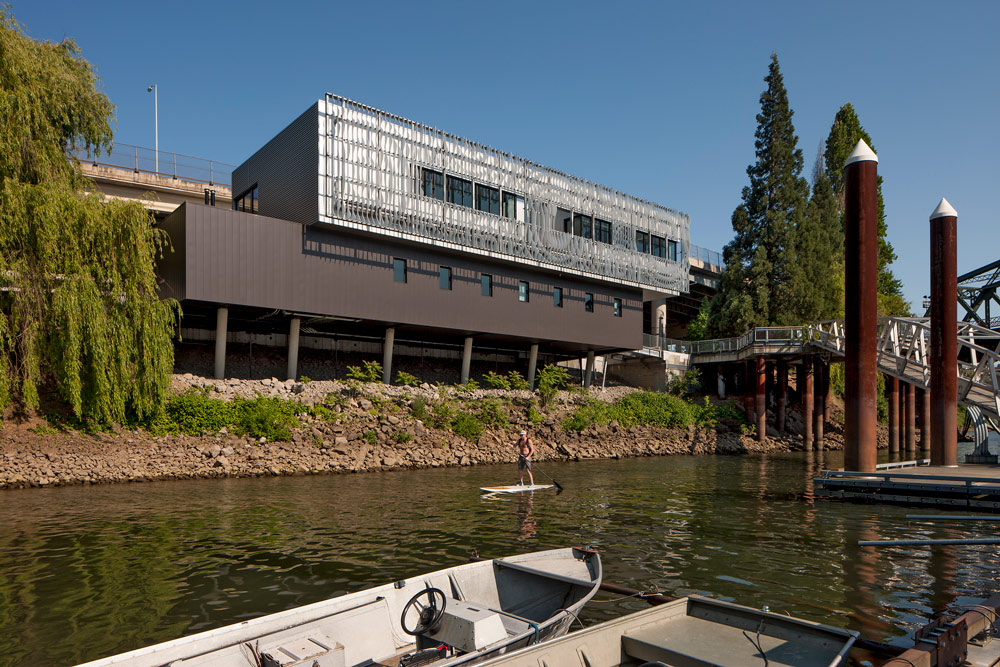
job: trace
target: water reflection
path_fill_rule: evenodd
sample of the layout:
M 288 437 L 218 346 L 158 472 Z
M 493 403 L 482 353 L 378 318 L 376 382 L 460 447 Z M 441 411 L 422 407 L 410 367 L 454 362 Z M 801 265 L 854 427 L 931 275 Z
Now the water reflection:
M 593 544 L 602 550 L 606 580 L 642 590 L 651 585 L 673 595 L 696 592 L 861 631 L 866 637 L 898 640 L 922 623 L 931 611 L 991 594 L 1000 566 L 1000 557 L 988 547 L 860 549 L 858 539 L 959 534 L 963 529 L 906 521 L 907 509 L 821 502 L 812 498 L 811 480 L 822 469 L 840 466 L 838 451 L 758 457 L 683 457 L 549 464 L 550 472 L 567 488 L 563 493 L 543 492 L 490 500 L 480 497 L 478 487 L 494 483 L 507 471 L 490 467 L 359 475 L 162 483 L 4 492 L 0 547 L 0 665 L 71 664 L 465 561 L 474 549 L 485 557 L 574 544 Z M 588 608 L 583 618 L 588 624 L 644 605 L 627 600 Z

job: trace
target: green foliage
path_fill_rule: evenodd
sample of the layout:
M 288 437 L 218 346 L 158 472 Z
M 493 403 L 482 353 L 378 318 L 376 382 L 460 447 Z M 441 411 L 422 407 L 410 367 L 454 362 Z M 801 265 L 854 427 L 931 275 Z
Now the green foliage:
M 436 428 L 450 428 L 453 421 L 457 413 L 456 408 L 452 405 L 450 401 L 443 401 L 434 405 L 432 409 L 433 413 L 430 421 L 430 425 Z
M 408 373 L 402 371 L 398 371 L 396 377 L 396 382 L 401 385 L 412 387 L 417 387 L 420 383 L 419 379 Z
M 410 406 L 412 417 L 423 421 L 427 419 L 428 413 L 426 406 L 426 400 L 422 397 L 417 396 L 413 399 Z
M 361 434 L 360 439 L 370 445 L 375 445 L 377 442 L 377 433 L 373 430 L 370 429 L 365 431 Z
M 333 422 L 338 421 L 339 418 L 338 413 L 328 408 L 324 405 L 316 405 L 309 408 L 307 412 L 312 416 L 313 416 L 327 422 Z
M 27 37 L 5 8 L 0 8 L 0 247 L 0 271 L 7 287 L 0 295 L 0 409 L 13 402 L 29 408 L 38 408 L 40 386 L 48 381 L 75 416 L 94 426 L 154 419 L 166 401 L 173 364 L 172 335 L 180 313 L 177 303 L 158 299 L 154 262 L 170 243 L 140 204 L 110 201 L 84 193 L 86 182 L 64 149 L 79 147 L 94 153 L 110 147 L 112 139 L 113 105 L 99 89 L 96 76 L 71 39 L 57 44 L 36 42 Z
M 506 429 L 510 424 L 508 411 L 501 401 L 494 399 L 487 399 L 479 402 L 479 407 L 478 414 L 479 420 L 485 427 L 497 429 Z
M 476 416 L 464 411 L 459 411 L 453 417 L 451 423 L 451 429 L 457 434 L 469 440 L 476 440 L 481 434 L 484 428 L 482 423 Z
M 233 416 L 229 403 L 221 400 L 210 398 L 205 390 L 191 389 L 183 393 L 172 396 L 165 404 L 164 417 L 151 429 L 155 432 L 178 432 L 190 435 L 199 435 L 216 432 L 233 424 Z
M 195 436 L 219 432 L 223 428 L 231 428 L 241 436 L 256 438 L 264 437 L 269 441 L 286 441 L 292 438 L 291 429 L 298 424 L 297 413 L 303 409 L 299 403 L 274 397 L 259 397 L 252 399 L 235 399 L 229 402 L 213 398 L 204 390 L 193 389 L 173 396 L 168 399 L 160 415 L 146 424 L 152 433 L 182 433 Z
M 688 396 L 695 392 L 701 385 L 701 371 L 696 367 L 692 367 L 685 370 L 683 373 L 670 375 L 666 384 L 666 389 L 668 393 L 678 396 Z
M 569 382 L 569 373 L 565 368 L 554 365 L 546 365 L 538 374 L 538 386 L 539 402 L 543 408 L 548 407 L 557 394 L 559 390 L 565 388 Z
M 517 390 L 527 390 L 531 388 L 528 382 L 517 370 L 508 372 L 507 380 L 510 389 Z
M 493 389 L 499 389 L 508 390 L 511 388 L 508 378 L 492 371 L 489 371 L 483 377 L 484 384 Z
M 291 429 L 298 424 L 296 413 L 302 407 L 297 403 L 274 397 L 259 397 L 252 399 L 235 399 L 230 403 L 234 424 L 242 436 L 256 438 L 264 437 L 269 441 L 289 441 L 292 437 Z
M 708 297 L 703 297 L 697 314 L 688 325 L 686 335 L 687 340 L 694 341 L 705 340 L 709 323 L 709 305 L 710 301 Z
M 537 426 L 543 423 L 545 418 L 543 414 L 536 409 L 534 405 L 530 405 L 528 412 L 528 419 L 533 425 Z
M 469 378 L 464 385 L 461 385 L 462 390 L 467 391 L 474 391 L 479 389 L 480 387 L 479 383 L 473 378 Z
M 659 392 L 633 392 L 610 404 L 597 400 L 589 400 L 565 418 L 562 425 L 564 429 L 580 431 L 592 424 L 605 424 L 615 419 L 621 427 L 627 428 L 637 425 L 667 427 L 681 427 L 706 421 L 706 416 L 701 408 L 673 395 Z
M 304 384 L 308 384 L 312 382 L 311 378 L 303 375 L 304 376 L 300 376 L 300 381 Z
M 413 436 L 409 433 L 405 431 L 398 431 L 393 434 L 392 438 L 396 443 L 401 444 L 411 441 Z
M 360 382 L 379 382 L 382 380 L 383 372 L 382 366 L 376 361 L 363 361 L 361 367 L 355 366 L 348 366 L 348 377 L 353 380 Z
M 796 232 L 805 213 L 809 186 L 801 175 L 803 159 L 793 127 L 791 110 L 776 54 L 772 54 L 765 89 L 760 98 L 760 110 L 755 138 L 756 162 L 747 168 L 750 183 L 742 191 L 742 201 L 731 216 L 735 237 L 724 249 L 726 268 L 721 277 L 719 292 L 711 302 L 708 335 L 717 336 L 737 335 L 756 326 L 795 324 L 798 320 L 792 289 L 802 281 L 796 278 L 801 268 L 796 261 Z

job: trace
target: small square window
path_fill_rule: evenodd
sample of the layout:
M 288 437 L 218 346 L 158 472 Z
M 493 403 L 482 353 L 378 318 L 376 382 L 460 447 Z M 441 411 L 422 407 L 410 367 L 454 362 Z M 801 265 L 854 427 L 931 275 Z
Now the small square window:
M 422 195 L 440 200 L 444 200 L 444 176 L 442 172 L 421 168 L 422 182 Z
M 570 211 L 559 208 L 557 207 L 555 228 L 560 231 L 571 234 L 573 233 L 573 224 L 572 215 Z
M 635 239 L 636 245 L 636 251 L 642 253 L 649 253 L 649 235 L 647 232 L 637 231 Z
M 500 215 L 500 190 L 498 189 L 476 183 L 475 187 L 476 197 L 476 209 L 482 211 L 496 215 Z
M 600 219 L 595 219 L 595 240 L 608 244 L 612 244 L 612 223 L 608 221 Z
M 573 234 L 588 239 L 592 239 L 592 216 L 576 213 L 573 218 Z
M 454 204 L 472 208 L 474 203 L 473 200 L 473 183 L 468 180 L 448 175 L 446 180 L 447 186 L 447 201 Z
M 559 287 L 554 287 L 553 292 L 554 302 L 554 306 L 559 308 L 563 308 L 563 288 Z
M 614 314 L 615 317 L 622 317 L 622 302 L 620 298 L 614 298 L 613 302 Z
M 665 258 L 666 256 L 666 238 L 655 235 L 651 235 L 651 254 L 655 256 Z
M 594 312 L 594 298 L 592 293 L 585 293 L 584 298 L 584 304 L 586 312 Z
M 518 297 L 520 302 L 528 302 L 530 293 L 529 290 L 529 283 L 526 281 L 519 281 L 519 293 Z
M 481 274 L 481 292 L 482 296 L 493 297 L 493 276 L 489 274 Z
M 674 240 L 667 240 L 667 258 L 672 261 L 678 261 L 678 242 Z
M 394 282 L 407 283 L 407 264 L 405 259 L 395 258 L 393 263 L 394 275 Z
M 452 268 L 441 266 L 439 270 L 439 283 L 441 289 L 450 290 L 452 289 Z

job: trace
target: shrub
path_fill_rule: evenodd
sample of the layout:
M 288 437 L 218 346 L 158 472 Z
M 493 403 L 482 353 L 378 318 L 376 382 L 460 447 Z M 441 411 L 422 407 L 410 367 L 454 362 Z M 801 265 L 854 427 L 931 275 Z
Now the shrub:
M 568 372 L 565 368 L 553 365 L 546 365 L 538 374 L 538 390 L 540 403 L 542 407 L 547 407 L 555 397 L 559 390 L 566 387 L 569 382 L 569 376 Z
M 528 415 L 528 419 L 533 425 L 537 426 L 543 423 L 545 418 L 543 414 L 537 410 L 533 404 L 529 406 Z
M 151 426 L 152 432 L 178 432 L 190 435 L 199 435 L 216 432 L 232 423 L 231 405 L 223 401 L 210 398 L 204 390 L 191 389 L 182 393 L 170 397 L 166 404 L 163 417 Z
M 476 440 L 481 434 L 483 430 L 483 425 L 476 417 L 467 412 L 461 411 L 456 413 L 452 420 L 451 425 L 452 430 L 457 434 L 469 440 Z
M 517 371 L 510 371 L 507 378 L 508 384 L 510 389 L 519 390 L 527 390 L 531 388 L 527 380 Z
M 490 388 L 497 389 L 509 390 L 511 387 L 510 383 L 507 377 L 496 373 L 492 371 L 490 371 L 483 376 L 484 383 Z
M 300 382 L 304 384 L 309 384 L 313 380 L 307 376 L 302 375 L 301 377 L 300 375 Z
M 396 377 L 396 382 L 401 385 L 412 387 L 417 387 L 420 383 L 419 379 L 408 373 L 402 371 L 398 371 Z
M 414 418 L 424 421 L 428 418 L 428 412 L 426 406 L 426 400 L 422 397 L 415 397 L 412 401 L 410 408 Z
M 377 443 L 377 436 L 374 430 L 369 429 L 365 431 L 361 434 L 361 439 L 367 443 L 373 445 Z
M 282 400 L 275 397 L 260 397 L 253 399 L 234 399 L 230 405 L 234 418 L 234 424 L 243 436 L 257 438 L 263 437 L 270 441 L 284 441 L 291 440 L 291 430 L 297 423 L 296 412 L 299 407 L 297 403 Z
M 493 399 L 491 400 L 484 400 L 480 402 L 479 415 L 479 419 L 484 427 L 491 428 L 504 429 L 510 425 L 508 411 L 499 400 Z
M 592 424 L 599 423 L 599 424 L 606 423 L 612 419 L 611 414 L 614 407 L 600 400 L 589 400 L 564 419 L 562 425 L 565 430 L 581 431 Z
M 392 435 L 394 442 L 402 444 L 411 441 L 413 436 L 409 433 L 405 431 L 398 431 Z
M 348 366 L 348 378 L 362 382 L 379 382 L 382 380 L 383 372 L 382 366 L 376 361 L 362 361 L 362 367 L 352 366 Z
M 469 378 L 464 385 L 461 385 L 460 389 L 464 391 L 474 391 L 479 389 L 480 387 L 479 383 L 473 378 Z
M 668 378 L 666 390 L 670 393 L 679 396 L 688 396 L 695 392 L 701 385 L 701 372 L 699 368 L 692 367 L 679 374 L 672 375 Z
M 433 406 L 433 414 L 431 418 L 431 425 L 436 428 L 450 428 L 457 413 L 457 411 L 450 402 L 444 401 Z

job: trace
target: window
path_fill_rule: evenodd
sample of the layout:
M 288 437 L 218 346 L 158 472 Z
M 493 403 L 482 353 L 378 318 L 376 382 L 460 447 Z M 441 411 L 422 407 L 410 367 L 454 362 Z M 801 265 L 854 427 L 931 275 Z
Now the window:
M 439 283 L 441 289 L 450 290 L 452 289 L 452 268 L 441 266 L 439 270 Z
M 523 222 L 524 220 L 524 198 L 512 193 L 504 191 L 502 195 L 502 215 L 506 218 Z
M 557 208 L 556 215 L 556 220 L 555 229 L 568 233 L 573 233 L 572 218 L 571 212 L 567 210 Z
M 394 282 L 407 283 L 407 265 L 405 259 L 395 258 L 393 263 L 394 275 Z
M 622 302 L 620 298 L 614 298 L 613 302 L 614 314 L 615 317 L 622 317 Z
M 233 210 L 247 212 L 256 214 L 258 211 L 258 184 L 253 186 L 238 197 L 234 198 L 233 203 Z
M 476 184 L 475 188 L 476 194 L 476 209 L 482 211 L 496 215 L 500 215 L 500 193 L 499 189 L 494 188 L 479 184 Z
M 489 274 L 481 274 L 481 293 L 483 296 L 492 297 L 493 295 L 493 276 Z
M 519 281 L 519 293 L 518 298 L 520 302 L 529 302 L 529 283 L 526 281 Z
M 574 235 L 581 236 L 588 239 L 592 238 L 592 217 L 580 213 L 574 214 L 573 225 L 573 231 Z
M 560 287 L 554 287 L 553 291 L 554 305 L 555 307 L 562 308 L 563 306 L 563 289 Z
M 678 242 L 674 240 L 668 240 L 667 245 L 667 258 L 672 261 L 678 261 Z
M 471 181 L 448 175 L 447 178 L 447 200 L 448 202 L 468 207 L 473 207 L 473 189 Z
M 642 253 L 649 253 L 649 235 L 647 232 L 637 231 L 635 239 L 636 245 L 636 251 Z
M 652 255 L 659 257 L 666 257 L 666 241 L 663 237 L 652 235 L 651 238 L 651 247 L 650 251 Z
M 595 219 L 595 240 L 608 244 L 612 244 L 612 223 L 601 219 Z
M 592 293 L 584 293 L 584 304 L 586 312 L 594 312 L 594 298 Z
M 444 200 L 444 177 L 442 172 L 421 168 L 422 184 L 422 195 L 440 200 Z

